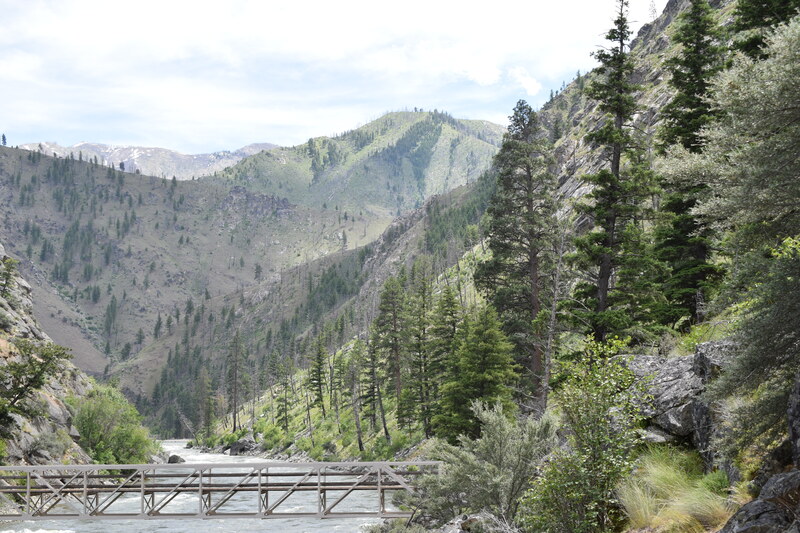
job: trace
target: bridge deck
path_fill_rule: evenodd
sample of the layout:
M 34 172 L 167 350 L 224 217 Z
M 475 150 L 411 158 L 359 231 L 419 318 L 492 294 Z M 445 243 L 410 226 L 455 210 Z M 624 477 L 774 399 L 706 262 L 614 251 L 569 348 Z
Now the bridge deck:
M 440 462 L 282 463 L 275 462 L 138 465 L 59 465 L 0 467 L 0 497 L 11 505 L 0 505 L 0 519 L 35 520 L 39 519 L 190 518 L 269 518 L 306 516 L 321 518 L 344 517 L 401 517 L 410 515 L 406 509 L 388 508 L 387 493 L 414 492 L 414 479 L 423 474 L 438 473 Z M 354 494 L 368 495 L 360 497 L 356 502 Z

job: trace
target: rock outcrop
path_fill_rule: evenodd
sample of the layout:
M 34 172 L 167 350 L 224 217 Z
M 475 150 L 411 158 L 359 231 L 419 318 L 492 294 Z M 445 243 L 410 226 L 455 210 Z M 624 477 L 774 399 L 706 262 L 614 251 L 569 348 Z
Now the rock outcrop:
M 92 385 L 88 377 L 67 361 L 62 366 L 59 373 L 26 401 L 38 406 L 38 414 L 27 417 L 12 413 L 13 425 L 5 429 L 11 434 L 4 439 L 6 448 L 4 462 L 8 464 L 49 464 L 65 462 L 90 463 L 90 458 L 77 443 L 80 434 L 72 424 L 72 413 L 66 402 L 66 397 L 86 395 Z M 15 361 L 20 357 L 11 340 L 19 338 L 40 342 L 50 342 L 50 338 L 41 328 L 33 316 L 30 285 L 21 277 L 14 275 L 8 288 L 0 294 L 0 367 Z M 0 261 L 7 258 L 4 247 L 0 243 Z
M 789 442 L 790 444 L 793 464 L 796 468 L 800 468 L 800 372 L 795 379 L 794 386 L 789 399 L 789 405 L 787 413 L 788 423 Z
M 769 533 L 800 532 L 800 486 L 800 470 L 792 470 L 772 477 L 764 486 L 758 498 L 742 507 L 727 523 L 720 533 Z
M 642 355 L 634 357 L 629 366 L 639 378 L 647 380 L 647 392 L 649 397 L 642 408 L 649 425 L 644 436 L 652 442 L 691 442 L 699 451 L 707 468 L 723 467 L 734 480 L 739 475 L 728 464 L 722 464 L 722 459 L 715 453 L 712 443 L 722 429 L 719 412 L 703 398 L 702 394 L 710 382 L 718 375 L 725 364 L 733 346 L 729 340 L 699 344 L 694 355 L 669 358 Z
M 232 443 L 229 449 L 229 453 L 231 456 L 242 455 L 248 455 L 259 447 L 251 433 Z

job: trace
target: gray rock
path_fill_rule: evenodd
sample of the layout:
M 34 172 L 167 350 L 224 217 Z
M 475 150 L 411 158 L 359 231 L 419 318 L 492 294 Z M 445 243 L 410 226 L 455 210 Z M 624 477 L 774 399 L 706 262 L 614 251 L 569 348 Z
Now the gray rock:
M 248 435 L 231 444 L 229 452 L 231 456 L 242 455 L 255 450 L 258 446 L 254 439 L 251 435 Z
M 693 371 L 693 356 L 688 356 L 665 359 L 660 357 L 639 355 L 630 362 L 630 367 L 638 378 L 648 380 L 647 392 L 651 397 L 651 401 L 643 406 L 642 413 L 656 425 L 671 434 L 680 437 L 689 437 L 694 429 L 691 406 L 703 389 L 703 384 Z
M 759 494 L 762 489 L 773 476 L 783 473 L 792 462 L 790 441 L 784 440 L 779 446 L 775 448 L 764 458 L 758 470 L 749 484 L 750 491 L 754 494 Z
M 651 425 L 641 431 L 641 437 L 646 442 L 657 444 L 672 443 L 679 439 L 675 436 L 670 434 L 656 426 Z
M 172 454 L 174 455 L 170 455 L 167 461 L 168 464 L 178 464 L 187 462 L 183 458 L 176 454 Z
M 800 469 L 775 475 L 767 481 L 757 499 L 743 506 L 727 523 L 720 533 L 783 533 L 793 531 L 800 532 L 800 523 L 796 519 L 800 510 Z
M 755 500 L 745 505 L 729 520 L 720 533 L 785 533 L 793 521 L 788 511 L 783 507 L 777 504 L 760 500 Z
M 794 470 L 789 472 L 779 474 L 772 477 L 764 486 L 759 495 L 759 499 L 784 506 L 791 510 L 797 511 L 800 510 L 800 470 Z
M 735 345 L 732 341 L 725 340 L 703 343 L 697 346 L 693 359 L 692 370 L 700 379 L 704 385 L 716 378 L 732 356 Z
M 798 373 L 795 379 L 794 386 L 790 395 L 787 416 L 789 435 L 789 439 L 791 450 L 792 460 L 795 467 L 800 468 L 800 373 Z

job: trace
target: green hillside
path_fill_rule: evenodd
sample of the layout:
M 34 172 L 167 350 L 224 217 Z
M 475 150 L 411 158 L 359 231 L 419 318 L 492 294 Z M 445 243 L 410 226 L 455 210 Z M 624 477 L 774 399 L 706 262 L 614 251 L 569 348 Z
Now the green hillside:
M 74 349 L 78 366 L 94 374 L 113 374 L 134 365 L 136 382 L 125 385 L 137 393 L 152 386 L 169 355 L 163 338 L 179 327 L 188 302 L 224 302 L 219 308 L 243 294 L 258 294 L 286 279 L 325 267 L 330 261 L 313 261 L 367 245 L 379 237 L 397 215 L 423 203 L 429 197 L 474 180 L 487 167 L 500 139 L 501 127 L 483 122 L 456 120 L 444 113 L 392 113 L 360 128 L 331 139 L 318 138 L 295 148 L 278 148 L 251 156 L 225 174 L 190 181 L 168 180 L 108 168 L 79 152 L 53 158 L 42 152 L 0 147 L 0 202 L 5 220 L 0 235 L 20 262 L 20 270 L 33 281 L 37 314 L 56 342 Z M 341 302 L 317 301 L 312 293 L 313 316 L 304 316 L 304 327 Z M 347 298 L 361 287 L 352 280 Z M 131 363 L 140 360 L 154 359 L 159 365 Z M 281 303 L 291 302 L 282 288 Z
M 292 202 L 311 207 L 336 207 L 351 214 L 369 213 L 378 216 L 397 215 L 411 208 L 419 207 L 429 197 L 476 180 L 482 171 L 486 169 L 501 140 L 503 128 L 487 122 L 458 120 L 444 112 L 398 112 L 390 113 L 360 128 L 332 137 L 312 138 L 305 144 L 290 148 L 282 148 L 265 151 L 248 158 L 220 174 L 221 178 L 248 185 L 255 190 L 286 197 Z

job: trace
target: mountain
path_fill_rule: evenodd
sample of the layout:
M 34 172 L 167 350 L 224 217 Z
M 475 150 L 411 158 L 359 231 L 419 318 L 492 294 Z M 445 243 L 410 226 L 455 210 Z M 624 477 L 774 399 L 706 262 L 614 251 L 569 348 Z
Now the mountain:
M 67 157 L 71 154 L 79 159 L 93 161 L 95 157 L 100 164 L 118 167 L 122 163 L 126 171 L 165 178 L 175 177 L 179 180 L 186 180 L 213 174 L 235 164 L 245 158 L 277 146 L 270 143 L 250 144 L 234 151 L 222 151 L 204 154 L 185 154 L 162 148 L 130 146 L 118 146 L 85 142 L 66 147 L 50 142 L 22 144 L 20 148 L 33 151 L 41 151 L 47 155 L 55 155 L 59 157 Z
M 220 174 L 221 178 L 244 184 L 265 193 L 284 196 L 294 203 L 314 207 L 335 206 L 350 213 L 368 211 L 381 215 L 394 216 L 422 205 L 426 199 L 477 179 L 499 147 L 505 128 L 485 121 L 458 120 L 443 112 L 392 112 L 360 128 L 332 137 L 310 138 L 307 143 L 293 148 L 281 148 L 265 151 L 243 160 Z
M 0 233 L 12 255 L 21 260 L 20 269 L 32 282 L 36 312 L 57 343 L 73 348 L 77 366 L 99 375 L 132 358 L 186 316 L 184 310 L 210 299 L 242 294 L 248 287 L 277 280 L 297 266 L 343 251 L 365 246 L 381 235 L 398 213 L 406 213 L 432 195 L 475 179 L 490 163 L 503 128 L 484 122 L 463 121 L 437 113 L 394 113 L 339 137 L 314 139 L 317 152 L 304 145 L 258 153 L 245 159 L 228 172 L 194 180 L 165 179 L 123 172 L 77 153 L 64 157 L 50 157 L 44 152 L 0 147 L 0 207 L 5 218 Z

